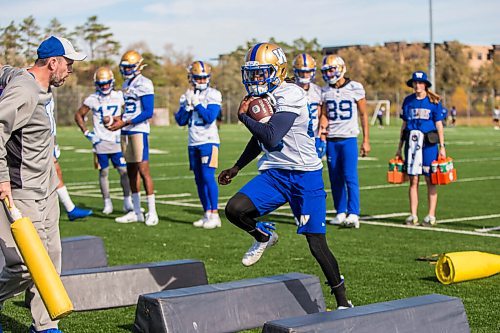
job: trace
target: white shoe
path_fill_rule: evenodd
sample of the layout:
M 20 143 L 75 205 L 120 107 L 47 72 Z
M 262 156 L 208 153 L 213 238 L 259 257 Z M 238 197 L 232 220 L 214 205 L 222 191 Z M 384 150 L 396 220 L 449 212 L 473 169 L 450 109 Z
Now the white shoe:
M 405 220 L 405 224 L 408 225 L 418 225 L 418 217 L 415 215 L 412 215 L 408 216 Z
M 349 215 L 345 220 L 343 224 L 346 227 L 353 227 L 357 229 L 360 227 L 359 216 L 355 214 L 349 214 Z
M 159 223 L 159 219 L 157 213 L 155 212 L 148 212 L 150 213 L 146 213 L 146 217 L 145 224 L 148 226 L 155 226 Z
M 278 240 L 278 236 L 277 233 L 273 232 L 271 237 L 270 237 L 269 241 L 265 242 L 261 242 L 255 241 L 249 249 L 245 254 L 242 260 L 242 264 L 245 266 L 250 266 L 258 262 L 261 257 L 266 249 L 276 244 Z
M 115 222 L 120 223 L 129 223 L 140 222 L 144 222 L 144 216 L 142 213 L 138 215 L 133 211 L 131 211 L 129 212 L 123 216 L 115 218 Z
M 434 216 L 427 215 L 424 219 L 422 223 L 422 226 L 435 226 L 437 223 L 436 217 Z
M 220 218 L 218 214 L 212 214 L 208 219 L 203 225 L 203 228 L 206 229 L 212 229 L 216 228 L 221 227 L 221 222 Z
M 355 307 L 354 306 L 350 300 L 348 300 L 348 302 L 349 306 L 339 306 L 338 305 L 337 310 L 342 310 L 347 309 Z
M 202 218 L 192 223 L 194 227 L 203 227 L 204 223 L 206 223 L 208 221 L 208 217 L 206 213 Z
M 329 220 L 329 224 L 334 225 L 342 225 L 344 222 L 346 218 L 346 213 L 338 213 L 330 222 Z

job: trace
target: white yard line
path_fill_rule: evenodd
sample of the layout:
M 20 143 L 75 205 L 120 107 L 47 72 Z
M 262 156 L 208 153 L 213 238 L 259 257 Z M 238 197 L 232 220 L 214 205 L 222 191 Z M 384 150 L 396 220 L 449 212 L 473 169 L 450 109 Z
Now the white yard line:
M 485 228 L 475 229 L 476 232 L 480 232 L 483 233 L 493 231 L 500 231 L 500 226 L 496 226 L 498 227 Z
M 470 217 L 454 218 L 449 219 L 439 220 L 438 221 L 439 224 L 446 223 L 458 222 L 463 221 L 483 220 L 489 219 L 498 218 L 500 217 L 500 214 L 491 214 L 491 215 L 471 216 Z
M 500 234 L 490 234 L 473 231 L 458 230 L 454 229 L 442 228 L 431 227 L 415 226 L 401 224 L 384 222 L 378 221 L 363 221 L 363 224 L 366 224 L 380 226 L 384 226 L 400 228 L 404 228 L 411 229 L 428 231 L 441 232 L 461 234 L 478 236 L 489 237 L 495 237 L 500 238 Z
M 500 238 L 500 234 L 490 234 L 482 232 L 458 230 L 445 228 L 428 227 L 418 226 L 410 226 L 402 224 L 393 223 L 378 221 L 367 221 L 365 218 L 362 223 L 364 224 L 389 227 L 404 228 L 419 230 L 452 233 L 488 237 L 496 237 Z M 175 206 L 200 208 L 200 203 L 191 203 L 175 201 L 157 200 L 155 203 Z M 466 218 L 453 219 L 443 220 L 451 223 L 451 220 L 479 220 L 482 218 L 493 218 L 492 215 L 487 215 L 483 216 L 479 216 Z M 70 192 L 71 195 L 87 197 L 96 197 L 101 198 L 100 194 Z M 293 214 L 290 213 L 274 212 L 269 215 L 292 217 L 293 219 Z M 378 215 L 378 219 L 382 216 L 391 217 L 399 216 L 404 213 L 393 213 L 391 214 Z M 226 203 L 220 203 L 220 209 L 224 208 Z M 111 196 L 112 199 L 122 199 L 118 196 Z M 367 217 L 366 219 L 375 218 L 375 216 L 371 217 Z M 145 197 L 142 202 L 146 202 Z M 500 214 L 494 214 L 500 216 Z

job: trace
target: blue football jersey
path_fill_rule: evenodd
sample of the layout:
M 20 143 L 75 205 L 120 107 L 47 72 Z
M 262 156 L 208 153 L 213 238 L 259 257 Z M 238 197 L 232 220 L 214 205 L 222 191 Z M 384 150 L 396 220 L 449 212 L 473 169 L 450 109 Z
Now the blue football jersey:
M 406 97 L 403 104 L 400 116 L 406 123 L 406 130 L 419 130 L 424 133 L 437 130 L 436 129 L 435 123 L 444 119 L 441 102 L 437 104 L 431 103 L 428 96 L 420 100 L 416 98 L 416 94 L 413 94 Z

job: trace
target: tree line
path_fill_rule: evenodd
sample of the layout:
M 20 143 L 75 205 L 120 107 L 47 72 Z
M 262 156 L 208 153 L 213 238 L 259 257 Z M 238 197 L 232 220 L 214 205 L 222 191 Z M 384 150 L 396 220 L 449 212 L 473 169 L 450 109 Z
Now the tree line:
M 123 47 L 115 38 L 110 28 L 99 21 L 98 16 L 91 16 L 82 24 L 71 30 L 61 24 L 57 18 L 53 18 L 46 27 L 42 28 L 38 25 L 34 17 L 30 15 L 18 23 L 12 21 L 6 26 L 0 28 L 0 62 L 20 66 L 26 66 L 32 63 L 36 55 L 36 49 L 41 41 L 51 35 L 63 36 L 71 40 L 77 49 L 83 50 L 89 54 L 89 61 L 76 64 L 75 72 L 68 85 L 59 91 L 59 96 L 74 95 L 75 91 L 86 91 L 93 88 L 92 77 L 98 66 L 108 65 L 113 69 L 119 87 L 121 82 L 116 59 L 126 50 L 135 49 L 141 53 L 147 65 L 143 73 L 152 79 L 157 89 L 157 106 L 169 109 L 171 114 L 176 111 L 179 97 L 187 87 L 186 69 L 190 62 L 196 60 L 190 52 L 176 50 L 172 44 L 166 44 L 162 55 L 155 54 L 145 42 L 139 42 Z M 416 43 L 410 44 L 400 43 L 398 47 L 393 44 L 342 48 L 337 52 L 346 62 L 348 70 L 346 76 L 362 83 L 365 87 L 368 99 L 389 99 L 396 109 L 404 96 L 410 92 L 406 85 L 406 81 L 414 70 L 426 70 L 428 66 L 429 52 L 425 45 Z M 447 105 L 456 105 L 459 111 L 471 108 L 475 114 L 487 114 L 497 101 L 500 88 L 499 53 L 495 54 L 495 58 L 475 72 L 469 67 L 463 44 L 456 41 L 436 45 L 436 73 L 437 93 L 442 94 Z M 246 52 L 258 40 L 250 40 L 239 46 L 234 50 L 221 56 L 213 65 L 212 83 L 221 91 L 226 102 L 223 106 L 235 113 L 239 102 L 245 93 L 241 80 L 241 66 Z M 293 75 L 292 60 L 298 53 L 307 52 L 317 60 L 316 83 L 323 85 L 320 71 L 323 49 L 317 39 L 308 40 L 301 37 L 289 43 L 270 38 L 269 41 L 279 44 L 285 52 L 289 63 L 288 70 L 289 77 Z M 67 107 L 73 112 L 74 106 L 65 106 L 65 100 L 59 97 L 59 109 Z

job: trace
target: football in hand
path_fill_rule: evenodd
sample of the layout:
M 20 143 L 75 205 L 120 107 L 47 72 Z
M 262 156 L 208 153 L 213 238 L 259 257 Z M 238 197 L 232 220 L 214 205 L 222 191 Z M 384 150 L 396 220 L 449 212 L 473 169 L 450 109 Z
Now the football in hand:
M 114 121 L 114 120 L 113 116 L 104 116 L 103 119 L 103 123 L 105 127 L 108 127 L 112 125 Z
M 267 98 L 260 98 L 260 97 L 252 100 L 249 104 L 247 114 L 253 119 L 262 123 L 267 123 L 273 114 L 274 112 L 273 107 L 270 102 Z

